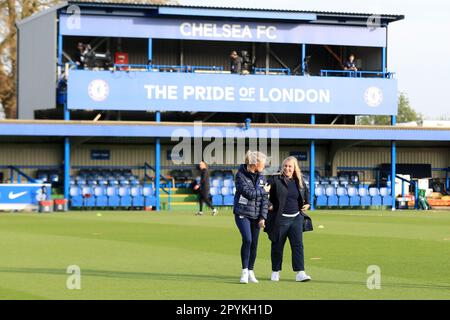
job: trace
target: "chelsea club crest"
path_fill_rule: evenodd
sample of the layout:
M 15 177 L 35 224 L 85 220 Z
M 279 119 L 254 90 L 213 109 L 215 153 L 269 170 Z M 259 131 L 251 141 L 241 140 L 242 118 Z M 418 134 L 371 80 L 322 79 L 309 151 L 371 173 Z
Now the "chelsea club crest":
M 91 81 L 88 87 L 88 93 L 90 98 L 95 101 L 99 102 L 103 101 L 108 97 L 110 89 L 108 83 L 105 81 L 100 79 L 96 79 L 96 80 Z
M 377 107 L 382 103 L 383 99 L 383 93 L 381 89 L 377 87 L 373 86 L 372 86 L 368 88 L 367 88 L 364 93 L 364 99 L 367 105 L 371 107 Z

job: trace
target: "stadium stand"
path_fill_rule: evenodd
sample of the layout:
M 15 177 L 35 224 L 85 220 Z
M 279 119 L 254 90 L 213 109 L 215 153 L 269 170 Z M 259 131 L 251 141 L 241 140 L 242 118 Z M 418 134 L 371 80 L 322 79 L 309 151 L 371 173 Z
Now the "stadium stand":
M 152 206 L 156 202 L 156 210 L 160 209 L 160 195 L 169 197 L 172 190 L 181 199 L 193 198 L 191 186 L 196 179 L 191 169 L 170 167 L 172 158 L 161 157 L 161 141 L 173 133 L 166 129 L 170 122 L 173 130 L 190 126 L 200 119 L 209 127 L 223 133 L 228 127 L 240 134 L 241 128 L 279 129 L 288 154 L 301 146 L 302 167 L 309 161 L 309 170 L 315 174 L 311 180 L 308 171 L 304 171 L 306 182 L 313 181 L 311 188 L 312 207 L 361 207 L 395 205 L 394 189 L 372 172 L 367 179 L 357 166 L 369 168 L 369 164 L 344 163 L 352 166 L 344 170 L 323 160 L 334 152 L 333 141 L 360 141 L 369 146 L 376 141 L 377 146 L 390 150 L 390 157 L 383 157 L 385 162 L 396 163 L 396 148 L 406 141 L 413 143 L 448 141 L 447 131 L 396 127 L 396 114 L 397 85 L 386 59 L 388 25 L 405 17 L 398 15 L 380 15 L 383 28 L 373 32 L 365 27 L 369 14 L 313 12 L 290 12 L 263 10 L 251 18 L 252 11 L 232 9 L 192 8 L 158 5 L 149 7 L 131 6 L 122 12 L 122 5 L 87 2 L 79 5 L 82 9 L 81 20 L 88 19 L 78 28 L 68 28 L 66 7 L 53 7 L 44 15 L 37 15 L 19 23 L 18 64 L 21 73 L 18 77 L 18 120 L 46 119 L 30 123 L 0 124 L 7 141 L 12 137 L 30 135 L 29 139 L 52 137 L 50 141 L 64 145 L 63 158 L 60 152 L 48 157 L 42 156 L 42 162 L 61 169 L 54 171 L 41 169 L 36 175 L 40 180 L 63 185 L 61 192 L 74 208 L 138 208 Z M 269 38 L 240 38 L 198 34 L 172 34 L 165 29 L 168 25 L 179 31 L 179 21 L 184 20 L 187 9 L 193 21 L 203 21 L 205 12 L 211 13 L 213 22 L 219 26 L 225 20 L 246 24 L 276 25 L 279 42 Z M 181 95 L 174 99 L 167 85 L 176 82 L 179 88 L 210 88 L 222 93 L 231 82 L 233 90 L 243 87 L 258 87 L 272 105 L 270 109 L 261 108 L 265 103 L 226 104 L 227 99 L 209 98 L 199 92 L 180 111 Z M 211 194 L 215 205 L 232 205 L 235 190 L 232 171 L 217 170 L 211 174 Z M 131 169 L 82 169 L 75 173 L 75 165 L 87 167 L 95 160 L 113 166 L 137 164 L 135 159 L 125 157 L 128 141 L 137 147 L 142 144 L 151 153 L 144 154 L 144 178 L 135 175 Z M 244 77 L 230 74 L 228 52 L 240 49 L 252 52 L 250 73 Z M 367 128 L 356 125 L 356 115 L 373 115 L 390 116 L 392 128 Z M 142 79 L 156 84 L 159 94 L 149 100 L 139 94 L 132 94 L 123 102 L 121 90 L 133 90 Z M 78 41 L 92 45 L 92 52 L 87 52 L 94 61 L 86 64 L 84 69 L 72 68 Z M 445 173 L 445 185 L 435 186 L 435 192 L 444 196 L 450 185 L 448 161 L 437 158 L 426 162 Z M 343 72 L 341 65 L 342 59 L 350 50 L 357 54 L 358 72 Z M 83 142 L 87 136 L 90 144 L 108 145 L 108 154 L 78 154 L 89 149 Z M 2 169 L 10 171 L 10 182 L 25 176 L 20 169 L 5 165 Z M 40 39 L 45 36 L 51 45 L 37 48 L 23 39 Z M 317 36 L 312 41 L 307 33 L 296 32 L 297 27 L 314 29 Z M 311 87 L 311 97 L 299 89 L 294 95 L 290 87 Z M 363 161 L 369 162 L 371 151 L 357 150 Z M 318 115 L 316 107 L 329 97 L 333 97 Z M 76 121 L 91 120 L 101 113 L 101 121 L 83 124 Z M 386 173 L 396 177 L 396 166 L 390 166 Z M 120 30 L 106 27 L 122 24 L 129 26 Z M 292 20 L 303 20 L 294 28 L 290 28 Z M 299 144 L 289 144 L 291 139 L 303 141 Z M 345 104 L 335 97 L 342 93 Z M 336 43 L 330 47 L 330 33 Z M 65 119 L 63 124 L 49 119 Z M 208 30 L 195 27 L 195 33 Z M 118 120 L 114 125 L 103 120 Z M 99 37 L 97 31 L 101 28 L 104 36 Z M 40 64 L 34 64 L 38 52 Z M 124 159 L 122 164 L 115 163 L 117 159 Z M 244 113 L 251 108 L 253 115 Z M 441 150 L 446 145 L 436 144 Z M 103 62 L 108 55 L 111 61 Z M 153 92 L 148 87 L 147 96 Z M 149 137 L 155 138 L 149 145 Z M 305 109 L 297 107 L 304 103 Z
M 130 169 L 84 169 L 79 171 L 77 175 L 71 177 L 70 184 L 70 193 L 71 207 L 76 208 L 141 208 L 155 206 L 154 188 L 153 184 L 141 182 L 137 176 L 133 174 Z

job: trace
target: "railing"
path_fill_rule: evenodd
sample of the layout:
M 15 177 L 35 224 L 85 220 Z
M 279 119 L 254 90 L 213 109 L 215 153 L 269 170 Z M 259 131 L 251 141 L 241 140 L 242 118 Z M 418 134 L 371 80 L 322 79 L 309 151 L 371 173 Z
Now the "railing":
M 163 186 L 160 186 L 163 192 L 167 194 L 168 196 L 168 210 L 171 210 L 171 190 L 172 186 L 174 186 L 173 182 L 162 175 L 160 175 L 160 179 L 164 181 L 166 183 L 167 189 Z M 147 169 L 149 169 L 154 172 L 156 173 L 156 169 L 152 166 L 145 162 L 144 165 L 144 186 L 145 184 L 146 179 L 152 180 L 153 178 L 147 174 Z
M 18 167 L 10 165 L 9 166 L 5 166 L 5 168 L 10 170 L 10 181 L 13 182 L 14 180 L 14 174 L 16 171 L 17 175 L 17 182 L 20 183 L 21 183 L 21 178 L 23 177 L 29 181 L 29 182 L 36 183 L 36 179 L 33 178 L 29 176 L 18 168 Z
M 190 73 L 194 73 L 198 71 L 215 72 L 224 72 L 224 66 L 209 66 L 175 65 L 166 65 L 144 64 L 113 64 L 112 69 L 114 71 L 141 71 L 164 72 L 173 72 Z M 280 74 L 291 75 L 291 70 L 288 68 L 253 68 L 253 74 Z M 78 65 L 73 62 L 68 62 L 67 65 L 69 69 L 78 69 Z M 84 70 L 92 70 L 85 67 Z
M 189 73 L 193 73 L 197 71 L 223 71 L 224 68 L 221 66 L 202 66 L 180 65 L 159 65 L 147 64 L 149 65 L 141 64 L 113 64 L 114 70 L 135 71 L 142 71 L 165 72 L 176 72 Z
M 222 71 L 224 70 L 223 66 L 188 66 L 188 72 L 194 73 L 196 70 L 205 71 Z
M 405 193 L 404 186 L 405 182 L 414 185 L 414 208 L 417 209 L 418 209 L 418 198 L 419 194 L 418 181 L 405 179 L 405 178 L 398 175 L 396 175 L 396 179 L 400 179 L 402 183 L 402 189 L 401 187 L 402 193 L 402 198 L 404 197 Z M 395 182 L 395 180 L 393 184 L 391 180 L 391 190 L 394 190 L 393 192 L 391 192 L 394 197 L 395 197 Z M 390 177 L 391 176 L 387 177 L 390 178 Z
M 390 72 L 376 71 L 364 71 L 342 70 L 321 70 L 320 72 L 320 76 L 322 77 L 335 76 L 342 76 L 359 78 L 366 77 L 370 75 L 374 75 L 378 77 L 392 79 L 395 73 Z
M 254 74 L 280 74 L 291 75 L 291 70 L 288 68 L 254 68 L 253 71 Z
M 135 71 L 158 72 L 169 72 L 192 73 L 199 71 L 214 72 L 224 72 L 224 66 L 202 66 L 180 65 L 164 65 L 142 64 L 113 64 L 112 69 L 114 71 Z M 395 73 L 391 72 L 375 71 L 364 71 L 342 70 L 328 70 L 324 69 L 320 71 L 320 77 L 342 77 L 361 78 L 374 77 L 390 79 L 394 77 Z M 264 75 L 268 74 L 277 75 L 292 75 L 291 68 L 257 68 L 253 68 L 253 74 L 258 75 Z M 68 69 L 79 69 L 75 62 L 68 62 L 67 65 Z M 92 70 L 88 68 L 84 68 L 87 70 Z

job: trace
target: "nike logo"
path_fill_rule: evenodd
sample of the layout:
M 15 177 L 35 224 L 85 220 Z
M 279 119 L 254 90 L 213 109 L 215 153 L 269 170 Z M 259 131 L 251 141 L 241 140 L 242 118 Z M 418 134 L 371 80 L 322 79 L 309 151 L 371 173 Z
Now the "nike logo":
M 22 196 L 26 194 L 28 192 L 26 191 L 18 193 L 16 193 L 10 192 L 8 196 L 9 199 L 12 200 L 13 200 Z

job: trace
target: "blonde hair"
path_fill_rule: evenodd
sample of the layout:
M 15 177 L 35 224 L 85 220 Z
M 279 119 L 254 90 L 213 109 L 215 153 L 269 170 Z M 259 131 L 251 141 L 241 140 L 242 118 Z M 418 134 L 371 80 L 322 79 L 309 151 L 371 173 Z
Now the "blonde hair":
M 293 156 L 290 156 L 283 160 L 282 167 L 283 173 L 284 175 L 284 167 L 286 162 L 293 162 L 294 166 L 294 171 L 293 176 L 294 178 L 297 182 L 299 187 L 302 188 L 304 185 L 303 179 L 300 167 L 298 163 L 298 159 Z
M 248 165 L 256 165 L 257 163 L 264 162 L 266 161 L 267 157 L 265 154 L 259 151 L 254 151 L 248 150 L 245 157 L 245 164 Z

